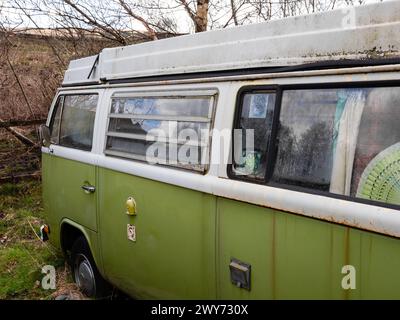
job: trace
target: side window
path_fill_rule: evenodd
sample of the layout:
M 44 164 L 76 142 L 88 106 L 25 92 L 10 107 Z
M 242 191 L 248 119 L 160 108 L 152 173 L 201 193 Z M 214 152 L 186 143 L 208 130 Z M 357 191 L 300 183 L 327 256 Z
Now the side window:
M 211 118 L 213 110 L 214 96 L 189 96 L 137 97 L 116 96 L 112 97 L 105 153 L 109 155 L 145 161 L 154 164 L 160 164 L 176 166 L 187 169 L 204 172 L 208 161 L 209 138 L 211 126 Z
M 64 100 L 64 96 L 59 96 L 53 109 L 53 112 L 49 127 L 50 131 L 51 138 L 51 143 L 56 144 L 60 143 L 59 142 L 59 131 L 60 127 L 61 115 L 62 105 Z
M 268 145 L 272 128 L 273 114 L 275 103 L 275 92 L 260 91 L 258 92 L 245 93 L 240 96 L 239 117 L 234 132 L 233 162 L 232 173 L 238 177 L 244 177 L 247 179 L 264 180 L 265 176 Z
M 398 126 L 400 119 L 400 91 L 394 87 L 384 88 L 346 88 L 303 90 L 287 90 L 283 92 L 278 133 L 277 138 L 278 150 L 272 178 L 273 182 L 298 186 L 343 195 L 394 204 L 400 204 L 400 131 Z
M 98 98 L 98 94 L 81 94 L 77 95 L 68 95 L 60 96 L 55 106 L 53 113 L 53 117 L 50 124 L 51 139 L 52 143 L 64 146 L 83 150 L 90 151 L 92 147 L 93 132 L 94 126 L 95 115 Z
M 318 190 L 329 191 L 333 159 L 333 155 L 335 142 L 334 129 L 334 123 L 336 111 L 336 105 L 341 106 L 337 98 L 337 90 L 302 90 L 284 91 L 282 97 L 278 135 L 277 139 L 278 143 L 278 149 L 274 172 L 272 179 L 275 182 L 311 188 Z

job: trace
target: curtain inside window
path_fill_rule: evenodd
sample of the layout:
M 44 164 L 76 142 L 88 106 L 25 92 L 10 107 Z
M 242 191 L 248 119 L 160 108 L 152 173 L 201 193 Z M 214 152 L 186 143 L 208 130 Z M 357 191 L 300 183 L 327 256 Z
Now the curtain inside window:
M 330 192 L 345 195 L 350 195 L 351 182 L 354 159 L 361 117 L 362 115 L 366 100 L 365 93 L 361 88 L 356 90 L 348 90 L 339 92 L 339 97 L 336 110 L 334 128 L 333 159 L 333 163 L 330 187 Z

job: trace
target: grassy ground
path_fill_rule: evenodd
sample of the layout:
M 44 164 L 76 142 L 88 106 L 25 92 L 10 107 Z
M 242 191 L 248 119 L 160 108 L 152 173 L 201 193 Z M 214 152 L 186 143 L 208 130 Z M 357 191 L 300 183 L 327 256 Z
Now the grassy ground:
M 38 237 L 39 228 L 43 222 L 43 211 L 41 199 L 41 184 L 37 181 L 25 181 L 15 184 L 0 184 L 0 299 L 51 299 L 60 294 L 70 293 L 75 290 L 70 274 L 61 254 L 47 242 L 43 243 Z M 44 276 L 41 272 L 43 265 L 52 265 L 56 267 L 57 290 L 44 290 L 41 286 L 41 281 Z

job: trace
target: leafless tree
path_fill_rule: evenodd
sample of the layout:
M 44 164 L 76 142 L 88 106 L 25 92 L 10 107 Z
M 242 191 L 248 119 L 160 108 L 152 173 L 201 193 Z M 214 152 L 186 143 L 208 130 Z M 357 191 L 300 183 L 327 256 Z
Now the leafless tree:
M 1 56 L 4 60 L 9 68 L 15 81 L 19 88 L 27 108 L 29 111 L 31 116 L 35 118 L 35 114 L 29 101 L 26 93 L 24 87 L 21 82 L 19 76 L 14 67 L 13 63 L 10 58 L 10 52 L 9 54 L 10 49 L 14 44 L 10 39 L 10 35 L 12 35 L 14 31 L 13 29 L 9 29 L 4 26 L 4 22 L 0 21 L 0 30 L 1 48 L 0 46 L 1 52 Z M 6 84 L 6 80 L 2 83 Z

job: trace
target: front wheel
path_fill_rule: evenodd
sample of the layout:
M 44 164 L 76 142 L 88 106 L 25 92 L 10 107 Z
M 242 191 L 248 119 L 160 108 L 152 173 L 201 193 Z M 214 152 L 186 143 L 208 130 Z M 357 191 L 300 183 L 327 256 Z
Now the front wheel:
M 73 244 L 71 252 L 71 265 L 73 277 L 75 282 L 79 288 L 86 296 L 99 298 L 107 296 L 110 291 L 111 287 L 101 276 L 96 266 L 88 244 L 85 238 L 81 235 Z

